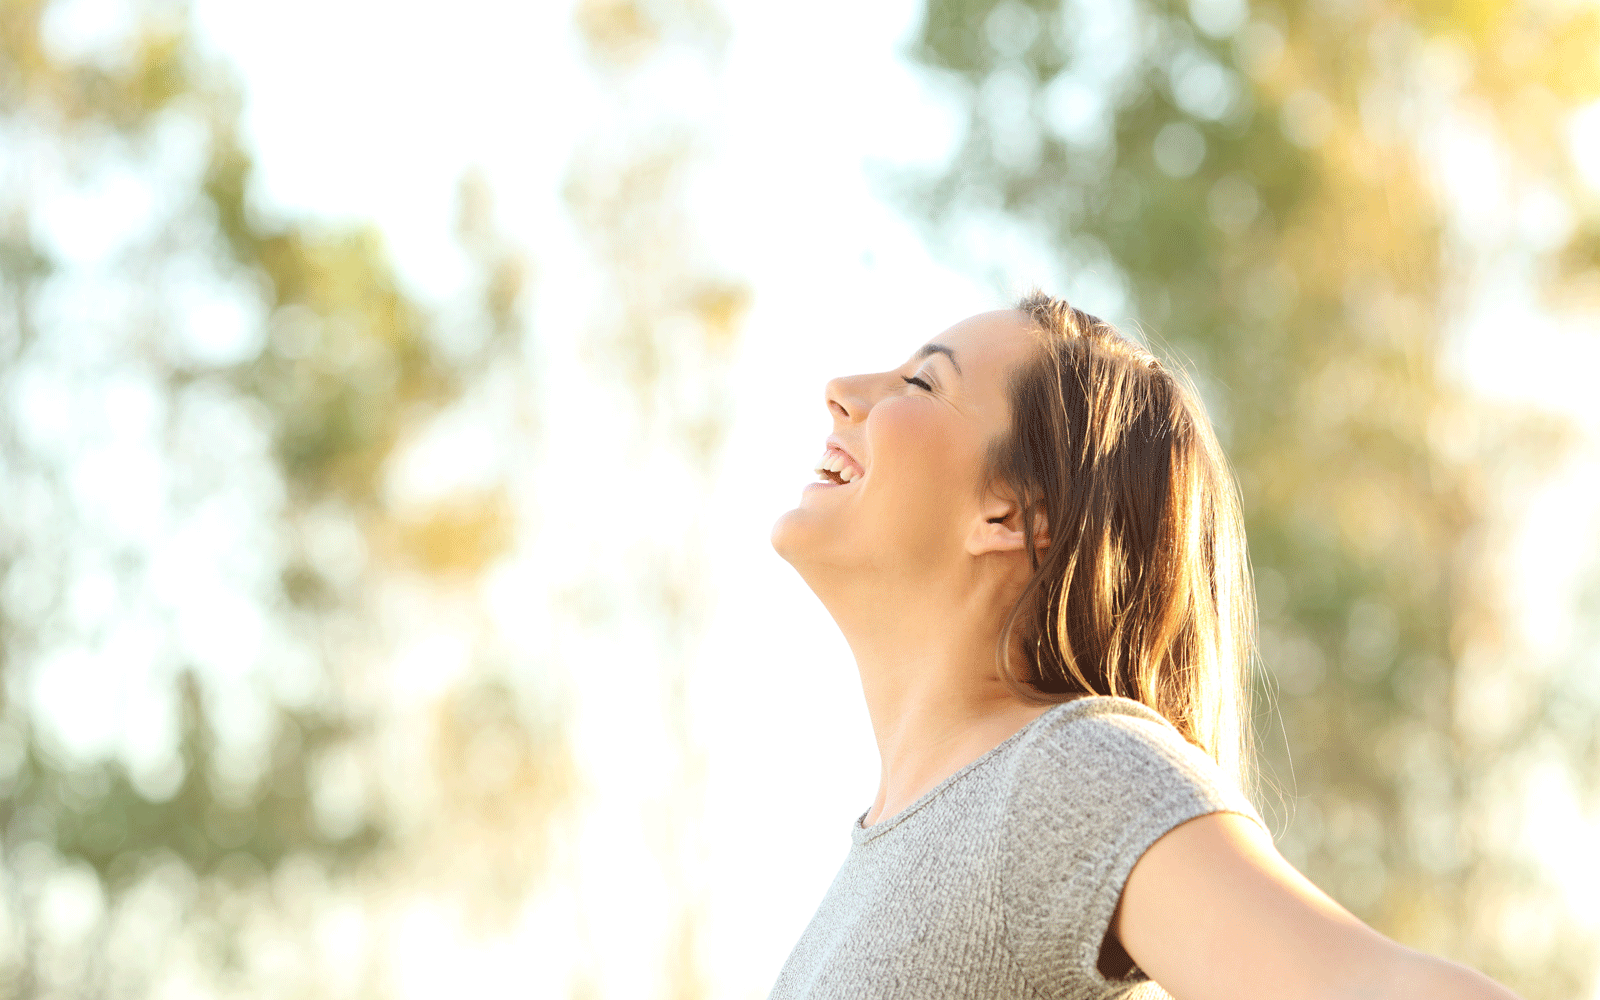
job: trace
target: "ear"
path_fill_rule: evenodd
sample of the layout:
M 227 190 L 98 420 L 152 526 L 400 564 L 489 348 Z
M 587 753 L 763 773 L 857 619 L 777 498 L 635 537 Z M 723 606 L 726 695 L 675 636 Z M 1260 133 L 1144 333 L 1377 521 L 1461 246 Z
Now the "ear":
M 991 492 L 979 508 L 979 517 L 972 527 L 966 546 L 967 553 L 974 556 L 992 552 L 1026 551 L 1021 505 L 1008 493 Z M 1036 548 L 1048 547 L 1049 542 L 1048 528 L 1042 507 L 1035 507 L 1033 519 L 1034 543 Z

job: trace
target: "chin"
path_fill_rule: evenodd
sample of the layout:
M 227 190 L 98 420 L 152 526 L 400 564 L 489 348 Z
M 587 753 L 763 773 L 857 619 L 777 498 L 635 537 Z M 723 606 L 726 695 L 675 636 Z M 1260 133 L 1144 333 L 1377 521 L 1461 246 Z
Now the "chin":
M 799 536 L 804 532 L 803 522 L 804 512 L 796 508 L 788 511 L 778 517 L 773 526 L 770 535 L 770 543 L 779 556 L 793 564 L 795 551 L 800 542 Z
M 774 523 L 768 538 L 775 552 L 802 573 L 821 558 L 825 559 L 833 549 L 838 526 L 820 512 L 809 508 L 803 503 L 781 514 Z

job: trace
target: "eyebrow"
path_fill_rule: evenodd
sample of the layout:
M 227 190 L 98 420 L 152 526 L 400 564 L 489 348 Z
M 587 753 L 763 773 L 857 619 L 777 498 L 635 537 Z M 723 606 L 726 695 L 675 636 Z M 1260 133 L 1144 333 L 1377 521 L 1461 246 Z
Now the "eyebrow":
M 935 354 L 942 354 L 946 356 L 958 375 L 962 374 L 960 367 L 956 360 L 954 351 L 947 346 L 935 343 L 929 343 L 922 347 L 917 354 L 918 359 L 929 357 Z

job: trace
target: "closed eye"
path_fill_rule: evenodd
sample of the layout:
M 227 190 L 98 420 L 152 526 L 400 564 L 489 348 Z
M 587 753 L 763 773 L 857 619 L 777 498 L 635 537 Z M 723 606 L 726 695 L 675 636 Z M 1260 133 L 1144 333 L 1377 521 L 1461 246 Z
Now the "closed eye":
M 901 376 L 904 382 L 918 386 L 927 391 L 931 391 L 931 385 L 919 377 L 909 377 Z

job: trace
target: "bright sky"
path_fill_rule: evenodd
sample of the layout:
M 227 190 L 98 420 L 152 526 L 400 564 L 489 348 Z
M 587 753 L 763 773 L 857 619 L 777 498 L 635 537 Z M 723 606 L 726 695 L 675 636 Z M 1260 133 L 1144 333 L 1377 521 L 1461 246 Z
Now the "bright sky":
M 935 86 L 898 57 L 920 7 L 917 0 L 790 7 L 753 1 L 727 6 L 733 30 L 725 64 L 714 77 L 690 60 L 661 66 L 648 89 L 653 111 L 691 114 L 716 142 L 695 191 L 694 216 L 711 253 L 756 293 L 734 379 L 733 427 L 709 498 L 661 470 L 657 524 L 696 517 L 707 536 L 714 601 L 689 702 L 708 771 L 686 864 L 656 857 L 646 832 L 674 775 L 638 751 L 666 738 L 650 678 L 626 674 L 630 636 L 573 647 L 606 670 L 574 670 L 576 742 L 594 794 L 567 856 L 571 866 L 505 941 L 474 943 L 434 909 L 406 913 L 396 945 L 404 983 L 418 995 L 564 995 L 572 975 L 591 975 L 603 996 L 652 996 L 664 953 L 674 876 L 688 881 L 708 914 L 702 956 L 716 997 L 762 997 L 848 847 L 847 825 L 871 801 L 877 760 L 848 651 L 815 599 L 766 544 L 771 520 L 794 503 L 828 428 L 819 390 L 830 374 L 888 367 L 954 319 L 996 305 L 1004 296 L 930 259 L 913 227 L 877 198 L 868 180 L 871 164 L 937 164 L 959 139 L 959 125 Z M 534 332 L 546 363 L 572 377 L 549 379 L 551 408 L 588 413 L 592 426 L 553 442 L 549 463 L 574 481 L 637 487 L 650 483 L 606 466 L 593 442 L 618 432 L 591 403 L 605 392 L 582 372 L 576 351 L 596 289 L 559 198 L 572 153 L 610 114 L 575 44 L 569 4 L 460 0 L 442 17 L 435 3 L 285 0 L 269 5 L 197 0 L 203 37 L 243 74 L 247 134 L 258 157 L 260 201 L 265 208 L 379 223 L 407 281 L 426 299 L 448 300 L 465 274 L 451 234 L 457 178 L 470 166 L 487 173 L 504 222 L 536 266 Z M 1597 349 L 1589 333 L 1541 321 L 1516 282 L 1482 288 L 1456 363 L 1472 381 L 1510 400 L 1538 399 L 1541 392 L 1592 402 L 1579 417 L 1600 428 L 1600 410 L 1587 390 Z M 1592 540 L 1592 499 L 1600 465 L 1591 446 L 1532 505 L 1512 563 L 1530 593 L 1565 597 L 1589 547 L 1561 543 L 1560 524 Z M 994 250 L 1011 285 L 1062 283 L 1026 237 L 1007 238 Z M 1471 156 L 1444 183 L 1481 207 L 1498 181 L 1492 157 Z M 1551 368 L 1545 351 L 1504 351 L 1505 330 L 1523 330 L 1575 362 Z M 1471 219 L 1488 226 L 1539 225 L 1537 203 Z M 1574 141 L 1593 169 L 1597 111 L 1575 120 Z M 1524 618 L 1561 629 L 1560 603 L 1528 597 Z M 73 0 L 81 23 L 93 24 L 115 0 Z M 553 500 L 550 518 L 602 516 Z M 1578 859 L 1580 843 L 1545 843 L 1550 856 Z M 1440 148 L 1479 148 L 1466 128 Z M 1085 307 L 1114 315 L 1118 304 L 1088 295 Z M 1565 814 L 1546 828 L 1579 831 L 1578 820 Z M 603 947 L 620 941 L 634 949 L 625 961 Z M 1600 887 L 1593 863 L 1576 882 Z

